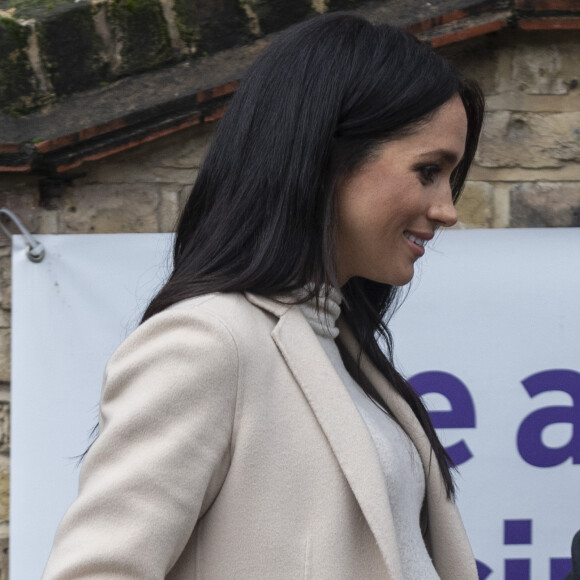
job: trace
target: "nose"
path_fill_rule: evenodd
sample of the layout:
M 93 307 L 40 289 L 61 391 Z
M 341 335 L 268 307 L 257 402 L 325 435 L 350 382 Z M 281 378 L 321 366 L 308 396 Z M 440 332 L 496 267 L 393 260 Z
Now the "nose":
M 453 201 L 451 188 L 448 186 L 434 198 L 428 212 L 428 218 L 441 227 L 450 227 L 457 223 L 457 212 Z

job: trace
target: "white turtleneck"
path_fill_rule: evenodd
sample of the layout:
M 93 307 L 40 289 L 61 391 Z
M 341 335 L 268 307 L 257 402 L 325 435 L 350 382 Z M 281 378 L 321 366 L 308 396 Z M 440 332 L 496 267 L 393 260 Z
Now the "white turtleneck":
M 423 469 L 418 452 L 402 428 L 363 391 L 346 369 L 334 339 L 338 336 L 339 332 L 335 322 L 340 314 L 340 295 L 333 288 L 326 300 L 321 296 L 317 310 L 316 300 L 312 299 L 300 307 L 317 336 L 319 342 L 333 365 L 364 421 L 374 443 L 387 485 L 404 580 L 440 580 L 428 553 L 420 529 L 420 514 L 425 492 L 425 479 Z

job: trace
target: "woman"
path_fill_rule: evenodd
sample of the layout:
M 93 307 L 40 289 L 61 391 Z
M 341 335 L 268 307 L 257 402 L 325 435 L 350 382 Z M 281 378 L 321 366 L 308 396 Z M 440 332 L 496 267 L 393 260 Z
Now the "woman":
M 422 402 L 377 345 L 382 337 L 391 346 L 384 317 L 393 307 L 397 287 L 411 281 L 414 265 L 437 228 L 456 222 L 455 205 L 475 152 L 483 115 L 482 93 L 440 57 L 402 31 L 336 13 L 313 19 L 284 32 L 251 68 L 221 122 L 178 226 L 172 275 L 145 312 L 142 324 L 123 344 L 108 363 L 101 402 L 100 433 L 84 460 L 78 497 L 60 525 L 44 579 L 96 578 L 187 579 L 477 579 L 473 557 L 453 500 L 454 488 L 446 453 L 437 438 Z

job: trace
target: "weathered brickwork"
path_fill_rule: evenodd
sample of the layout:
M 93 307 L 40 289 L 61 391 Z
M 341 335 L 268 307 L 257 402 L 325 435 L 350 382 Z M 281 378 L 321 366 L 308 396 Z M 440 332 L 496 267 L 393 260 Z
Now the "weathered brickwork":
M 559 168 L 568 162 L 580 162 L 580 111 L 560 113 L 554 112 L 537 113 L 506 111 L 489 111 L 476 159 L 479 165 L 485 167 Z
M 580 227 L 580 188 L 578 183 L 569 183 L 540 182 L 536 183 L 523 183 L 513 186 L 510 190 L 510 201 L 511 207 L 510 226 L 515 227 Z
M 0 401 L 0 453 L 7 454 L 10 449 L 10 412 L 9 403 L 6 401 Z M 7 519 L 7 517 L 3 517 L 1 514 L 8 513 L 5 507 L 0 506 L 0 522 Z M 1 464 L 0 466 L 0 473 L 3 472 Z M 2 493 L 0 490 L 0 504 Z M 5 470 L 7 474 L 7 470 Z
M 8 455 L 9 435 L 9 404 L 4 402 L 0 404 L 0 492 L 0 580 L 8 580 L 8 553 L 9 531 L 9 504 L 10 482 L 10 464 Z
M 0 539 L 0 580 L 8 580 L 8 538 L 6 537 Z
M 460 228 L 537 227 L 580 226 L 580 90 L 577 76 L 580 70 L 580 46 L 573 32 L 516 34 L 512 30 L 456 45 L 446 52 L 462 69 L 479 80 L 486 94 L 488 112 L 480 149 L 458 208 Z M 77 177 L 67 184 L 32 176 L 0 175 L 0 207 L 8 207 L 17 213 L 33 233 L 53 233 L 161 232 L 172 230 L 205 154 L 214 126 L 209 124 L 195 127 L 103 160 L 82 166 Z M 8 241 L 0 236 L 0 580 L 7 577 L 7 529 L 9 481 L 9 432 L 10 250 Z M 263 22 L 268 22 L 265 6 L 276 4 L 246 0 L 247 14 L 259 11 Z M 296 3 L 298 11 L 314 5 L 321 12 L 328 2 Z
M 475 76 L 481 83 L 487 98 L 487 114 L 479 149 L 462 199 L 459 204 L 459 227 L 557 227 L 578 225 L 576 192 L 580 187 L 580 49 L 574 32 L 546 32 L 526 33 L 510 31 L 481 38 L 446 49 L 445 53 L 467 74 Z
M 494 195 L 494 189 L 492 185 L 486 182 L 470 181 L 466 185 L 457 207 L 459 217 L 457 226 L 458 228 L 477 227 L 485 227 L 487 228 L 495 226 Z

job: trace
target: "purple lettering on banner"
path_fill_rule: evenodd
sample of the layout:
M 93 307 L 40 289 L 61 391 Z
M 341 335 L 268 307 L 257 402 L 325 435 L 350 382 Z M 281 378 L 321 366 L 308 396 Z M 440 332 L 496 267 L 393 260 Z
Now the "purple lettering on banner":
M 575 371 L 558 369 L 539 372 L 523 380 L 522 383 L 530 397 L 549 391 L 563 391 L 570 395 L 573 401 L 573 406 L 554 406 L 541 408 L 531 413 L 522 421 L 517 434 L 517 447 L 522 458 L 531 465 L 545 468 L 559 465 L 571 458 L 574 464 L 580 464 L 580 373 Z M 572 427 L 572 437 L 566 445 L 556 448 L 547 447 L 542 443 L 541 435 L 544 428 L 554 423 L 570 423 Z
M 479 580 L 485 580 L 493 571 L 493 570 L 483 563 L 476 559 L 476 563 L 478 575 Z
M 423 396 L 429 393 L 438 393 L 446 397 L 451 406 L 450 410 L 430 411 L 430 416 L 435 428 L 474 428 L 476 424 L 474 404 L 469 391 L 462 381 L 450 373 L 439 371 L 427 371 L 413 376 L 408 380 L 419 395 Z M 445 448 L 456 465 L 464 463 L 474 456 L 465 442 L 462 440 Z
M 550 580 L 565 580 L 566 576 L 572 571 L 572 562 L 571 558 L 550 558 Z
M 505 580 L 530 580 L 530 559 L 505 559 Z
M 504 520 L 504 545 L 523 545 L 532 543 L 532 520 L 527 519 L 525 520 Z

